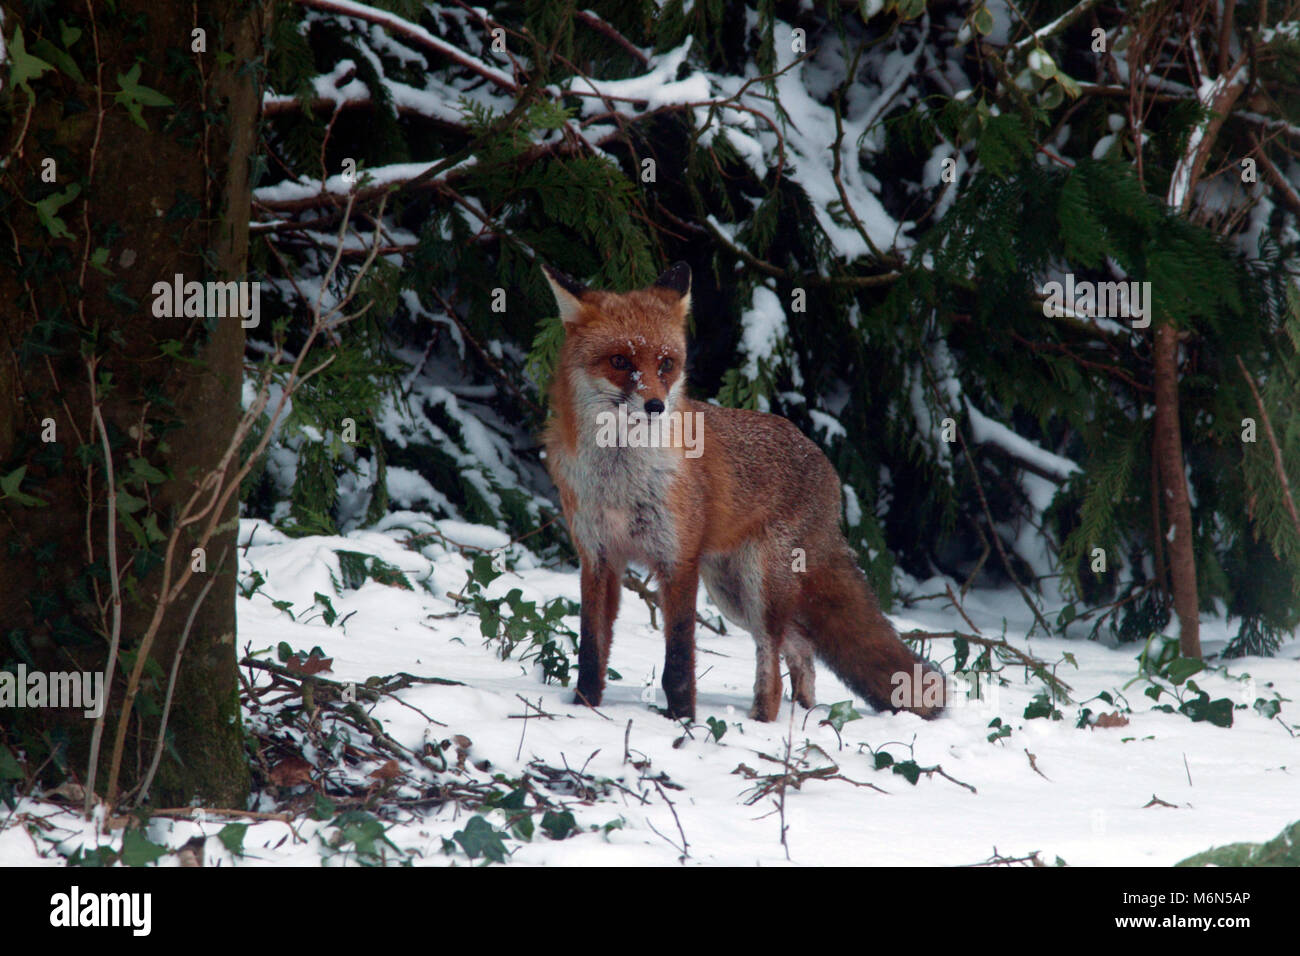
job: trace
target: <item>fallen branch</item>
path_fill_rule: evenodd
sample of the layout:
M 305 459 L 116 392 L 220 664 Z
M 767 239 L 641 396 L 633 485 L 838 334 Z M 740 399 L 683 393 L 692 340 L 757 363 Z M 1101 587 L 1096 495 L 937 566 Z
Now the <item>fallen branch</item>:
M 1068 693 L 1073 689 L 1069 685 L 1052 673 L 1046 663 L 1019 649 L 1004 640 L 990 638 L 958 631 L 934 632 L 917 629 L 901 634 L 904 639 L 935 639 L 939 638 L 962 639 L 974 644 L 994 650 L 1005 663 L 1011 663 L 1023 666 L 1029 669 L 1054 692 L 1060 700 L 1066 703 L 1071 703 Z

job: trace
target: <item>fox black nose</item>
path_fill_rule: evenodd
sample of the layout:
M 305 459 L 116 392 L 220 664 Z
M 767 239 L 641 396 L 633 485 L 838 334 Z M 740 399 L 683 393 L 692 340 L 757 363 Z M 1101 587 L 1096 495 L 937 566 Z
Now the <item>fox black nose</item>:
M 646 401 L 645 406 L 646 412 L 650 414 L 658 414 L 664 412 L 665 406 L 662 400 L 656 398 Z

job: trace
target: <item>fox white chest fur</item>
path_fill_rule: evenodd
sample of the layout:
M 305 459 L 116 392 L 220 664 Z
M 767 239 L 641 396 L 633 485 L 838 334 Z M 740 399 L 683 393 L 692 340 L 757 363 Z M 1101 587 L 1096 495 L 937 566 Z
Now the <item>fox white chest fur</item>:
M 563 456 L 556 463 L 578 499 L 578 508 L 571 521 L 571 531 L 584 551 L 617 568 L 630 561 L 655 569 L 675 561 L 678 543 L 677 532 L 668 504 L 669 491 L 683 461 L 678 451 L 671 448 L 655 447 L 601 446 L 598 414 L 617 413 L 618 404 L 587 382 L 575 383 L 575 405 L 580 419 L 576 454 Z

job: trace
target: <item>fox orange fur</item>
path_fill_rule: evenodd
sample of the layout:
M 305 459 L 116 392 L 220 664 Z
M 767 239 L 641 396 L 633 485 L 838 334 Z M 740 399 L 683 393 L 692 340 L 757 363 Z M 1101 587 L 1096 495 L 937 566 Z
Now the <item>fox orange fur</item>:
M 906 647 L 882 613 L 840 530 L 841 493 L 838 475 L 820 449 L 785 418 L 763 412 L 725 408 L 689 399 L 685 394 L 686 320 L 690 305 L 690 269 L 678 262 L 649 288 L 621 294 L 587 289 L 562 273 L 544 266 L 567 332 L 551 389 L 553 417 L 546 434 L 547 461 L 581 565 L 581 623 L 576 703 L 601 704 L 625 565 L 634 561 L 651 569 L 659 581 L 666 642 L 662 679 L 670 717 L 694 718 L 696 709 L 694 632 L 699 579 L 727 618 L 752 633 L 758 648 L 752 719 L 769 722 L 777 716 L 782 696 L 781 655 L 789 667 L 793 698 L 806 708 L 815 705 L 813 654 L 819 656 L 847 685 L 879 709 L 906 709 L 933 718 L 943 706 L 913 695 L 893 696 L 901 673 L 910 687 L 916 674 L 943 679 Z M 655 447 L 597 441 L 603 423 L 619 411 L 644 422 L 678 413 L 702 424 L 699 449 L 692 453 L 681 429 Z

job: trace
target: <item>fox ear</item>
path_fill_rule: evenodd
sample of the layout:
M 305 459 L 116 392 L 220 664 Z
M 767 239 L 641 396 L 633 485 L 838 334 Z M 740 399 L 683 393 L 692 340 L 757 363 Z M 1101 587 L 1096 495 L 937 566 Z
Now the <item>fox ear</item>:
M 679 320 L 684 322 L 690 309 L 691 269 L 685 261 L 679 261 L 671 266 L 657 279 L 652 288 L 664 290 L 669 293 L 675 293 L 677 298 L 672 305 L 673 310 Z
M 582 304 L 582 298 L 587 290 L 582 284 L 568 275 L 548 265 L 541 265 L 544 275 L 554 295 L 560 315 L 566 325 L 575 321 Z
M 683 261 L 679 261 L 671 266 L 655 281 L 654 286 L 660 288 L 665 288 L 676 292 L 683 297 L 689 295 L 691 284 L 691 271 L 689 265 Z

